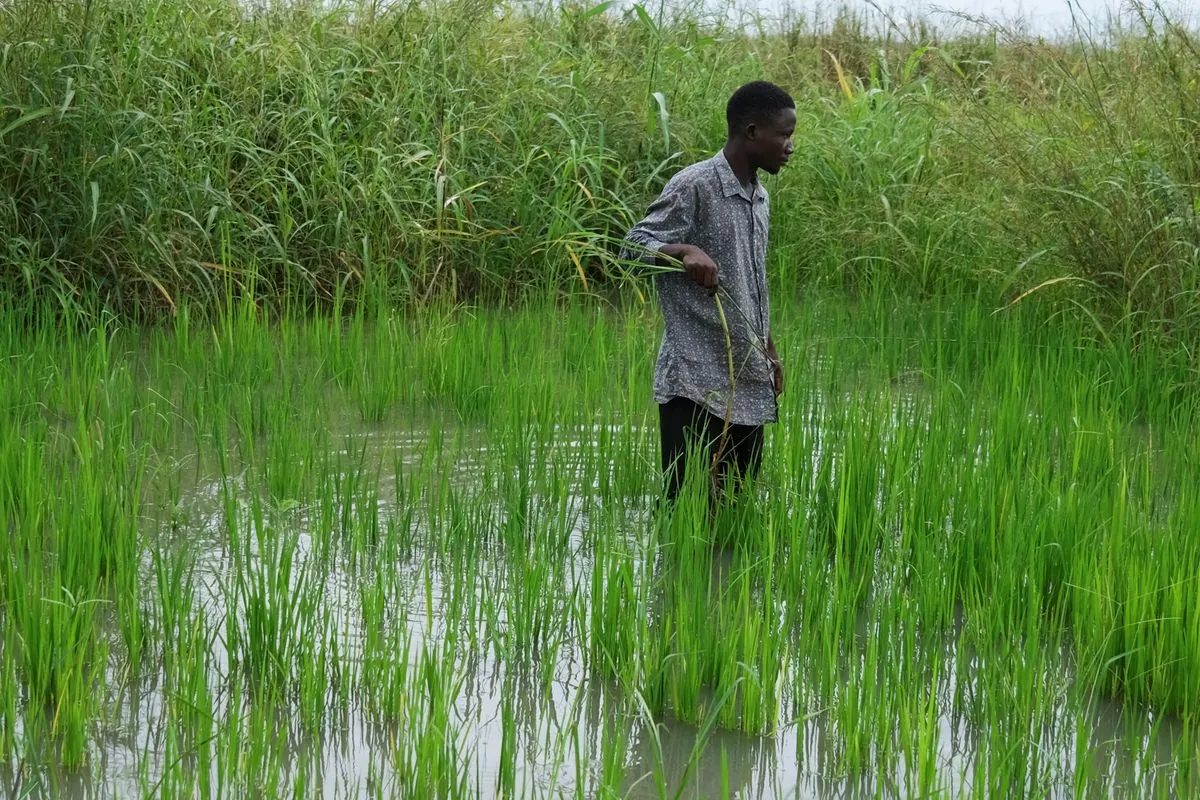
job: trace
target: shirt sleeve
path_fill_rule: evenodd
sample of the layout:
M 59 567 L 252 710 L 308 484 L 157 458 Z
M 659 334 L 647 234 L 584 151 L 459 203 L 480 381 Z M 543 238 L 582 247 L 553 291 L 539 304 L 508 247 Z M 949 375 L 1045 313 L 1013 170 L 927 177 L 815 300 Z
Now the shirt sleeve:
M 620 256 L 624 260 L 638 260 L 649 265 L 657 265 L 659 251 L 668 244 L 692 243 L 697 213 L 696 188 L 690 181 L 683 180 L 678 175 L 669 181 L 658 198 L 649 208 L 646 216 L 627 233 Z

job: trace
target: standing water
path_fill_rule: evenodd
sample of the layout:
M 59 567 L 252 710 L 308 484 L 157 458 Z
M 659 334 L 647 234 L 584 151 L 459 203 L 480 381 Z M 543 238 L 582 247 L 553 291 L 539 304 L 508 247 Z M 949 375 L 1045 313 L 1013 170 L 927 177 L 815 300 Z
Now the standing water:
M 1080 653 L 1057 583 L 1039 562 L 1050 544 L 993 543 L 983 485 L 1001 493 L 1034 524 L 1056 505 L 1011 468 L 1009 409 L 967 402 L 962 386 L 944 389 L 919 369 L 885 376 L 870 362 L 814 356 L 798 369 L 756 498 L 710 522 L 698 498 L 685 498 L 674 515 L 654 512 L 656 432 L 646 407 L 631 393 L 581 425 L 554 411 L 608 391 L 600 381 L 522 380 L 497 372 L 470 391 L 375 416 L 363 373 L 314 374 L 319 336 L 292 331 L 281 341 L 255 341 L 297 372 L 268 380 L 254 370 L 219 376 L 206 356 L 189 362 L 161 341 L 148 353 L 113 356 L 108 381 L 131 372 L 176 376 L 175 392 L 128 382 L 129 406 L 161 423 L 125 440 L 132 451 L 145 442 L 146 499 L 140 506 L 136 609 L 101 598 L 87 684 L 97 696 L 83 725 L 83 759 L 65 765 L 62 729 L 20 692 L 10 700 L 4 792 L 15 797 L 242 796 L 421 796 L 822 797 L 1009 792 L 1066 798 L 1085 786 L 1120 794 L 1175 790 L 1195 766 L 1187 728 L 1178 717 L 1117 700 L 1099 689 L 1098 664 Z M 499 323 L 484 319 L 451 340 L 463 355 L 483 345 Z M 1138 457 L 1162 458 L 1145 435 L 1124 437 L 1113 431 L 1104 439 Z M 1054 409 L 1022 409 L 1023 422 L 1054 439 Z M 379 358 L 404 350 L 393 327 L 374 333 Z M 10 678 L 25 640 L 7 636 L 3 656 Z M 604 332 L 636 364 L 645 331 L 626 341 Z M 421 389 L 426 396 L 456 365 L 449 355 Z M 143 633 L 126 637 L 133 616 Z

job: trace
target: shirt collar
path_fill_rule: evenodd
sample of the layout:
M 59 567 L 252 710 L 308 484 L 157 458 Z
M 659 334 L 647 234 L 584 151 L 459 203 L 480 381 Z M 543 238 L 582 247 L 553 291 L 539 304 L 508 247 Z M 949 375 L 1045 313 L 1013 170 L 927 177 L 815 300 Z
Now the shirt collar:
M 740 196 L 751 202 L 760 200 L 765 194 L 759 182 L 755 181 L 753 185 L 753 197 L 747 195 L 727 159 L 722 148 L 712 160 L 725 197 Z

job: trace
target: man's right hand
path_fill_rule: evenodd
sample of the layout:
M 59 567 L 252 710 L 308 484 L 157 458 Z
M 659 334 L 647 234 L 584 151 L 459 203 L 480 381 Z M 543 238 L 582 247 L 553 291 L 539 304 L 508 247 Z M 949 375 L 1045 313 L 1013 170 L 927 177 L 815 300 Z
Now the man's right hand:
M 696 283 L 705 289 L 710 296 L 715 295 L 718 287 L 718 277 L 717 266 L 701 248 L 688 245 L 683 251 L 680 256 L 685 272 Z

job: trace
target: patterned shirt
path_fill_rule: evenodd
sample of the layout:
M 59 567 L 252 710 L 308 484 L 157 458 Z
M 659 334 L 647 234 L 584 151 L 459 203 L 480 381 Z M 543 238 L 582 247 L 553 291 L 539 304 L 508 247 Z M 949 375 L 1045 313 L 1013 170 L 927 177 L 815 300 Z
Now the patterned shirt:
M 756 181 L 748 190 L 738 180 L 722 151 L 713 157 L 685 168 L 670 179 L 644 219 L 628 232 L 621 257 L 658 265 L 658 253 L 666 244 L 690 244 L 701 248 L 717 264 L 721 298 L 731 338 L 735 378 L 730 398 L 729 353 L 715 299 L 683 272 L 656 273 L 659 302 L 665 325 L 655 369 L 654 396 L 659 404 L 678 396 L 697 402 L 718 417 L 740 425 L 760 425 L 777 420 L 777 404 L 772 381 L 772 366 L 765 352 L 770 329 L 765 262 L 769 219 L 769 203 L 766 191 Z

